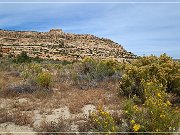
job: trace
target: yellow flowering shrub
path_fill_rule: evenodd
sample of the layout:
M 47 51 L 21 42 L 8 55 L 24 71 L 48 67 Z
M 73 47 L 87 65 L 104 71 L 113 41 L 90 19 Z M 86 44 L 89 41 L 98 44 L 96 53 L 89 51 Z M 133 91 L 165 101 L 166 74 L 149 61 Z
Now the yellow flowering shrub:
M 141 126 L 139 125 L 141 124 L 134 124 L 133 127 L 133 131 L 137 132 L 138 131 L 139 131 Z
M 161 86 L 162 85 L 156 83 L 150 82 L 146 83 L 144 83 L 144 88 L 146 89 L 145 96 L 146 99 L 143 105 L 137 105 L 131 100 L 127 100 L 129 101 L 125 102 L 124 111 L 125 118 L 126 118 L 130 128 L 130 131 L 139 132 L 137 131 L 148 132 L 173 132 L 177 131 L 180 125 L 180 120 L 179 122 L 180 116 L 180 111 L 178 108 L 174 108 L 172 104 L 168 99 L 168 96 L 163 89 L 165 88 Z
M 92 123 L 93 127 L 93 131 L 100 132 L 116 132 L 118 129 L 116 125 L 116 123 L 114 119 L 109 112 L 104 111 L 102 108 L 99 108 L 97 111 L 97 112 L 92 113 L 90 117 L 90 119 Z
M 180 96 L 180 62 L 174 60 L 165 54 L 164 54 L 159 57 L 153 56 L 140 57 L 140 58 L 129 63 L 124 66 L 124 74 L 120 83 L 120 94 L 122 95 L 129 96 L 127 97 L 132 96 L 136 95 L 140 97 L 144 103 L 145 100 L 144 97 L 145 95 L 143 83 L 152 81 L 162 85 L 165 88 L 164 91 L 172 93 L 174 93 L 178 96 Z

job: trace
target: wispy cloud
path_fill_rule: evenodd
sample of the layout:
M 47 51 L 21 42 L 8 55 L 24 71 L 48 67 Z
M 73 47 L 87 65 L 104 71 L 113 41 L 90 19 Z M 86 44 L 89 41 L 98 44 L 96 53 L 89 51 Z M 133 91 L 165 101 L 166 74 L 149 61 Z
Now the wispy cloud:
M 111 38 L 113 40 L 121 44 L 129 51 L 134 52 L 139 55 L 148 54 L 159 54 L 165 52 L 176 58 L 180 58 L 180 4 L 0 4 L 0 29 L 27 30 L 49 31 L 52 28 L 62 28 L 65 32 L 80 33 L 87 33 L 94 34 L 101 37 Z M 40 1 L 50 1 L 48 0 L 37 0 Z M 52 0 L 55 1 L 64 1 L 62 0 Z M 158 0 L 161 1 L 169 1 L 167 0 Z M 70 1 L 77 1 L 75 0 L 67 0 Z M 128 0 L 131 1 L 138 1 L 136 0 Z M 8 0 L 11 1 L 17 1 L 15 0 Z M 34 0 L 28 0 L 31 1 L 36 1 Z M 105 1 L 110 1 L 108 0 L 102 0 Z M 80 2 L 81 0 L 77 0 Z M 87 1 L 89 0 L 82 0 Z

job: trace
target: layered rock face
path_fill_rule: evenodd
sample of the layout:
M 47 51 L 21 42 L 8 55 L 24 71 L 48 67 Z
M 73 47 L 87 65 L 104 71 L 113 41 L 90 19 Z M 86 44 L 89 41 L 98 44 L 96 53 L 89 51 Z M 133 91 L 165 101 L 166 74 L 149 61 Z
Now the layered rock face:
M 53 29 L 48 32 L 44 32 L 24 31 L 14 31 L 0 30 L 0 50 L 3 55 L 8 55 L 10 54 L 15 56 L 19 54 L 23 51 L 27 52 L 29 56 L 34 57 L 38 56 L 41 58 L 49 59 L 68 60 L 68 61 L 79 60 L 87 56 L 96 57 L 104 59 L 111 58 L 120 61 L 123 59 L 131 59 L 136 57 L 133 53 L 129 52 L 128 52 L 120 45 L 108 39 L 103 38 L 99 38 L 93 35 L 87 34 L 76 34 L 66 33 L 64 32 L 60 29 Z

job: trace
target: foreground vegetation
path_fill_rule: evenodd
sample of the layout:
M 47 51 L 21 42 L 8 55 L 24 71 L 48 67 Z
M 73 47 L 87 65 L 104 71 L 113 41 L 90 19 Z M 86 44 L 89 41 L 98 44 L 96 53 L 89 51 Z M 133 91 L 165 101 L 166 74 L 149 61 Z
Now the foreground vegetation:
M 78 110 L 77 108 L 87 104 L 93 104 L 97 107 L 97 111 L 91 112 L 89 116 L 85 118 L 78 128 L 82 132 L 94 131 L 95 132 L 178 132 L 180 125 L 180 110 L 179 106 L 180 88 L 180 61 L 173 61 L 172 58 L 164 54 L 159 57 L 153 56 L 146 56 L 133 60 L 120 63 L 113 60 L 103 60 L 86 57 L 82 61 L 69 63 L 65 61 L 50 61 L 42 60 L 38 58 L 34 59 L 29 58 L 24 52 L 16 58 L 1 58 L 0 69 L 1 76 L 0 87 L 0 98 L 14 98 L 23 96 L 27 96 L 35 101 L 40 98 L 46 98 L 47 101 L 52 102 L 52 107 L 50 109 L 58 108 L 63 102 L 63 98 L 68 96 L 60 97 L 58 96 L 58 92 L 65 93 L 70 90 L 76 89 L 71 92 L 70 96 L 74 94 L 78 93 L 79 95 L 86 92 L 93 91 L 91 97 L 89 92 L 87 97 L 80 97 L 76 96 L 77 100 L 72 98 L 68 99 L 70 110 L 74 113 Z M 0 123 L 9 122 L 13 122 L 19 125 L 29 124 L 34 128 L 32 125 L 32 120 L 30 116 L 26 114 L 21 113 L 28 110 L 32 111 L 38 108 L 36 105 L 32 106 L 16 106 L 19 112 L 18 115 L 14 112 L 9 114 L 8 109 L 0 112 Z M 61 119 L 58 122 L 52 123 L 43 122 L 37 131 L 56 132 L 65 131 L 69 131 L 68 126 L 69 122 Z M 104 97 L 102 90 L 112 96 L 109 99 Z M 54 104 L 52 99 L 58 99 Z M 13 76 L 15 79 L 11 79 Z M 19 116 L 22 114 L 23 117 Z

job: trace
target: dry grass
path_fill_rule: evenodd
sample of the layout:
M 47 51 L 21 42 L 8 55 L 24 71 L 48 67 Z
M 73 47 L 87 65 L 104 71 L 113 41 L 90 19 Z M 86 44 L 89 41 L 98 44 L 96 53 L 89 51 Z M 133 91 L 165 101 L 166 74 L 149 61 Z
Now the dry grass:
M 22 78 L 18 77 L 11 76 L 7 76 L 7 72 L 3 71 L 5 72 L 1 71 L 0 74 L 0 98 L 11 98 L 19 96 L 18 95 L 18 93 L 13 92 L 9 93 L 9 91 L 7 89 L 8 85 L 13 83 L 17 83 L 22 81 Z
M 112 82 L 106 81 L 108 82 L 102 82 L 99 86 L 99 87 L 86 90 L 79 89 L 69 84 L 59 84 L 57 89 L 59 90 L 55 91 L 52 97 L 51 101 L 51 103 L 56 105 L 55 108 L 57 108 L 61 105 L 65 105 L 69 107 L 71 113 L 75 113 L 73 114 L 79 113 L 81 112 L 81 108 L 85 105 L 92 104 L 96 106 L 97 107 L 101 105 L 102 106 L 106 106 L 111 108 L 112 109 L 119 109 L 121 106 L 122 99 L 120 97 L 119 99 L 117 87 L 118 83 L 116 82 Z M 110 87 L 107 87 L 108 86 Z
M 46 135 L 59 134 L 57 133 L 52 133 L 53 132 L 67 132 L 69 130 L 69 126 L 67 122 L 66 122 L 61 119 L 59 119 L 58 122 L 52 122 L 42 121 L 40 125 L 40 127 L 36 127 L 35 130 L 38 132 L 42 132 L 37 134 L 39 135 Z M 62 133 L 58 133 L 60 134 L 62 134 Z M 50 133 L 47 132 L 52 132 Z M 45 133 L 42 133 L 43 132 Z
M 35 106 L 34 104 L 29 101 L 27 103 L 23 103 L 21 104 L 17 102 L 13 102 L 11 106 L 13 106 L 11 107 L 20 111 L 30 111 L 34 110 Z
M 18 125 L 25 125 L 29 124 L 32 125 L 33 123 L 32 116 L 33 118 L 33 113 L 29 113 L 20 111 L 17 111 L 13 113 L 13 122 Z
M 83 90 L 69 83 L 65 82 L 61 83 L 57 82 L 54 83 L 54 91 L 52 92 L 41 91 L 36 91 L 32 93 L 22 93 L 20 94 L 11 92 L 10 94 L 6 89 L 7 86 L 12 83 L 17 83 L 23 80 L 19 77 L 13 76 L 6 76 L 7 72 L 0 72 L 0 98 L 9 99 L 13 101 L 17 101 L 23 98 L 27 99 L 28 103 L 24 104 L 20 104 L 15 102 L 13 102 L 9 110 L 5 109 L 0 110 L 0 123 L 13 122 L 18 125 L 28 125 L 33 126 L 34 121 L 32 119 L 34 110 L 38 110 L 42 114 L 47 114 L 45 115 L 51 114 L 53 110 L 65 106 L 67 106 L 72 114 L 77 114 L 82 113 L 82 108 L 86 105 L 91 104 L 97 107 L 103 106 L 111 110 L 117 110 L 121 108 L 121 103 L 123 99 L 118 97 L 118 92 L 117 88 L 118 82 L 108 81 L 104 81 L 99 83 L 97 87 L 91 88 L 87 90 Z M 49 123 L 45 121 L 41 123 L 41 127 L 35 131 L 49 132 L 56 131 L 62 132 L 63 131 L 67 131 L 70 123 L 69 122 L 65 123 L 61 120 L 57 123 Z M 74 122 L 81 121 L 85 121 L 78 118 L 73 120 Z M 79 126 L 83 125 L 82 122 Z M 84 128 L 89 128 L 88 126 Z
M 24 105 L 18 105 L 14 103 L 14 108 L 18 108 L 23 111 L 36 110 L 40 110 L 42 114 L 43 113 L 48 111 L 50 114 L 51 110 L 64 106 L 68 106 L 70 110 L 70 112 L 75 114 L 77 113 L 81 113 L 81 108 L 85 105 L 92 104 L 96 106 L 96 107 L 101 106 L 105 106 L 109 108 L 110 109 L 119 109 L 121 106 L 122 99 L 118 97 L 118 92 L 116 88 L 116 83 L 110 82 L 104 82 L 104 86 L 103 87 L 103 82 L 99 87 L 91 89 L 86 90 L 82 90 L 70 85 L 63 84 L 59 84 L 57 90 L 52 93 L 48 93 L 43 91 L 37 91 L 32 94 L 21 94 L 16 97 L 17 98 L 26 98 L 33 103 Z M 108 83 L 111 83 L 109 88 L 107 87 Z
M 32 121 L 33 113 L 31 112 L 25 112 L 15 109 L 17 110 L 11 110 L 13 111 L 1 109 L 0 112 L 0 123 L 11 122 L 15 123 L 17 125 L 29 125 L 27 124 L 32 125 L 33 123 L 33 119 Z
M 104 90 L 88 90 L 86 91 L 76 91 L 72 92 L 66 100 L 67 102 L 71 113 L 77 113 L 81 112 L 81 108 L 85 105 L 90 104 L 94 104 L 92 105 L 98 106 L 100 104 L 104 104 L 102 103 L 106 100 L 103 99 L 103 94 L 104 96 L 105 92 Z

